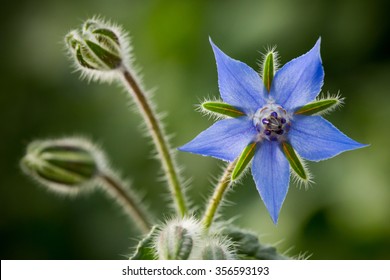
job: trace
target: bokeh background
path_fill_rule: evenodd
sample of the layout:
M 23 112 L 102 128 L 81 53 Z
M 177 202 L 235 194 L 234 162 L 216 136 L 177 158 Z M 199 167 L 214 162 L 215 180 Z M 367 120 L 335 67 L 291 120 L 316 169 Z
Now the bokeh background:
M 135 245 L 138 237 L 137 232 L 116 207 L 99 192 L 73 200 L 58 197 L 37 186 L 22 174 L 18 166 L 27 144 L 33 139 L 71 135 L 87 135 L 103 146 L 114 166 L 139 189 L 145 193 L 154 213 L 162 219 L 169 214 L 169 210 L 162 202 L 166 197 L 166 187 L 156 178 L 160 173 L 159 164 L 151 157 L 151 148 L 140 131 L 140 117 L 126 107 L 127 97 L 117 85 L 97 84 L 79 80 L 64 53 L 62 38 L 70 29 L 78 27 L 85 18 L 98 14 L 121 24 L 131 33 L 137 64 L 142 66 L 145 86 L 156 89 L 154 99 L 160 111 L 168 112 L 165 122 L 168 132 L 175 134 L 171 144 L 176 147 L 188 141 L 213 122 L 194 111 L 194 105 L 205 97 L 218 97 L 215 61 L 208 40 L 210 35 L 216 44 L 229 55 L 258 69 L 258 62 L 267 46 L 277 46 L 283 64 L 309 50 L 320 35 L 322 39 L 321 51 L 326 74 L 323 92 L 340 93 L 346 98 L 346 106 L 326 117 L 347 134 L 360 142 L 372 144 L 368 148 L 345 153 L 331 160 L 309 165 L 317 183 L 307 190 L 291 186 L 277 226 L 273 225 L 249 175 L 229 196 L 232 205 L 225 208 L 223 214 L 227 219 L 236 217 L 234 224 L 248 228 L 259 234 L 263 242 L 276 244 L 280 252 L 288 250 L 290 255 L 311 254 L 313 259 L 390 259 L 390 168 L 389 132 L 390 104 L 389 7 L 386 0 L 354 1 L 305 0 L 289 1 L 167 1 L 161 0 L 141 1 L 119 0 L 111 1 L 93 0 L 31 1 L 23 0 L 2 5 L 1 14 L 1 68 L 0 121 L 1 125 L 0 152 L 0 259 L 124 259 Z M 193 178 L 190 194 L 199 205 L 211 191 L 210 179 L 220 173 L 221 161 L 180 152 L 177 160 L 185 167 L 184 176 Z

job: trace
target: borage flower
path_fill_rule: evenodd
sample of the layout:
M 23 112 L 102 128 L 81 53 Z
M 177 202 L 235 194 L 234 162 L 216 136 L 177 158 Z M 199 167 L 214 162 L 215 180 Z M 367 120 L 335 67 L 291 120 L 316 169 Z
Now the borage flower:
M 231 162 L 236 161 L 236 166 L 232 173 L 232 180 L 236 179 L 250 162 L 252 162 L 251 170 L 257 188 L 274 223 L 277 223 L 281 207 L 285 199 L 288 189 L 290 177 L 290 170 L 302 182 L 307 184 L 310 180 L 310 175 L 301 158 L 312 161 L 319 161 L 331 158 L 345 151 L 356 149 L 365 146 L 346 136 L 330 123 L 320 116 L 321 113 L 327 112 L 341 103 L 339 96 L 317 99 L 323 84 L 324 74 L 320 54 L 320 38 L 310 51 L 284 65 L 280 70 L 276 71 L 276 53 L 272 50 L 264 57 L 262 77 L 246 64 L 231 58 L 225 54 L 210 40 L 215 56 L 217 65 L 219 89 L 223 102 L 213 102 L 209 101 L 202 104 L 203 109 L 228 117 L 218 121 L 187 144 L 179 148 L 179 150 L 212 157 Z

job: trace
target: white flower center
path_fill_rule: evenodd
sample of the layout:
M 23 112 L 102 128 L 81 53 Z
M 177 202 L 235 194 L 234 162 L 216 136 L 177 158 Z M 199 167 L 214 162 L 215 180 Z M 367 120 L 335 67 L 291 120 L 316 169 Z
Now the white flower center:
M 259 133 L 259 140 L 266 139 L 270 141 L 280 141 L 284 139 L 290 127 L 290 118 L 287 113 L 285 109 L 281 106 L 277 104 L 268 104 L 261 108 L 257 110 L 253 117 L 253 123 Z

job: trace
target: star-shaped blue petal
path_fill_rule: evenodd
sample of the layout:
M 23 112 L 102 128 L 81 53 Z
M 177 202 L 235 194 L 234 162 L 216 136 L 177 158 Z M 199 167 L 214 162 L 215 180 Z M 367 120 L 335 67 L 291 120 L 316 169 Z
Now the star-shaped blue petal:
M 219 89 L 223 101 L 239 109 L 248 114 L 255 113 L 257 109 L 263 106 L 266 102 L 266 90 L 262 81 L 259 77 L 258 73 L 244 63 L 231 58 L 222 52 L 210 39 L 210 42 L 214 52 L 217 65 Z
M 292 60 L 283 66 L 276 74 L 271 88 L 270 95 L 281 105 L 287 110 L 291 111 L 298 107 L 302 106 L 314 100 L 320 92 L 323 83 L 324 75 L 320 54 L 320 40 L 319 38 L 314 47 L 307 53 L 297 58 Z
M 247 116 L 231 119 L 225 119 L 217 122 L 209 128 L 198 135 L 195 139 L 178 149 L 181 151 L 189 152 L 206 156 L 210 156 L 227 161 L 234 161 L 248 144 L 255 139 L 257 133 L 252 122 Z

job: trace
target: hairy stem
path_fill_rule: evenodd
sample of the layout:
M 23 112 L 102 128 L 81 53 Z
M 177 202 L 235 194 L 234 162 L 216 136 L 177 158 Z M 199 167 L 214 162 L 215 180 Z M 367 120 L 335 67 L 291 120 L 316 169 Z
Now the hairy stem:
M 133 76 L 127 69 L 123 69 L 122 74 L 124 82 L 136 101 L 137 104 L 147 125 L 149 133 L 150 133 L 153 139 L 160 157 L 164 171 L 166 175 L 169 187 L 174 200 L 177 212 L 182 217 L 186 216 L 187 210 L 186 201 L 178 171 L 170 151 L 169 145 L 167 141 L 162 128 L 157 118 L 153 109 L 149 103 L 143 90 Z
M 107 189 L 106 189 L 114 198 L 118 200 L 120 206 L 122 206 L 125 211 L 136 223 L 141 231 L 145 234 L 149 232 L 151 228 L 151 224 L 149 216 L 144 208 L 141 204 L 137 196 L 133 193 L 117 178 L 112 174 L 100 174 L 99 177 L 102 183 Z
M 211 225 L 217 212 L 218 208 L 220 205 L 224 195 L 231 184 L 232 182 L 231 177 L 232 171 L 233 171 L 237 161 L 234 161 L 228 165 L 226 169 L 222 175 L 209 202 L 202 221 L 203 224 L 206 229 L 210 228 Z

